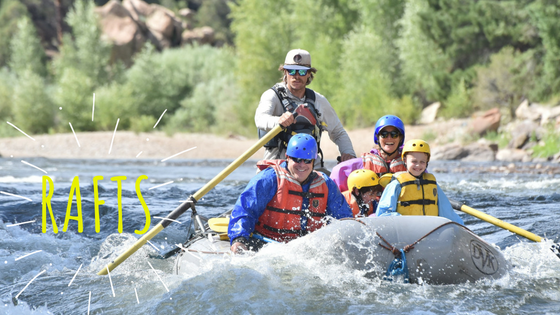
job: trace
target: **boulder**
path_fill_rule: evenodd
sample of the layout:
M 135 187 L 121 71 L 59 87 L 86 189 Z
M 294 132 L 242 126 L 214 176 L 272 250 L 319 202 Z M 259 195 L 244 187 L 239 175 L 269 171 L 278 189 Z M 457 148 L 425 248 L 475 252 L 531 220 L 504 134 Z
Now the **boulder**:
M 181 45 L 189 44 L 193 44 L 195 42 L 199 44 L 213 44 L 214 40 L 215 32 L 211 27 L 205 26 L 206 27 L 196 28 L 192 30 L 187 30 L 183 31 L 182 36 Z
M 498 151 L 496 155 L 496 159 L 500 161 L 513 162 L 527 162 L 531 161 L 531 159 L 530 155 L 526 151 L 519 149 L 503 149 Z
M 432 104 L 423 109 L 421 115 L 419 122 L 421 124 L 429 124 L 434 122 L 437 116 L 438 111 L 440 107 L 440 102 L 436 102 Z
M 475 142 L 468 145 L 464 148 L 468 155 L 461 160 L 465 161 L 471 161 L 490 162 L 495 161 L 498 148 L 497 144 L 488 142 L 487 140 L 481 139 L 482 141 Z
M 494 108 L 483 113 L 479 116 L 473 118 L 470 123 L 468 128 L 471 134 L 481 136 L 485 135 L 488 131 L 497 131 L 500 125 L 501 115 L 498 108 Z
M 539 126 L 535 122 L 531 120 L 524 120 L 526 121 L 512 123 L 512 126 L 508 126 L 508 129 L 510 129 L 511 139 L 508 145 L 508 148 L 515 149 L 519 149 L 525 146 L 529 141 L 532 135 L 541 135 L 538 131 Z
M 436 147 L 432 149 L 431 156 L 430 160 L 460 160 L 468 155 L 468 151 L 460 144 L 453 143 L 445 145 Z
M 99 16 L 104 38 L 113 44 L 111 55 L 111 61 L 121 60 L 127 65 L 131 65 L 132 61 L 132 56 L 137 52 L 141 50 L 146 40 L 138 24 L 133 19 L 126 8 L 116 1 L 110 1 L 102 7 L 96 8 L 96 12 Z

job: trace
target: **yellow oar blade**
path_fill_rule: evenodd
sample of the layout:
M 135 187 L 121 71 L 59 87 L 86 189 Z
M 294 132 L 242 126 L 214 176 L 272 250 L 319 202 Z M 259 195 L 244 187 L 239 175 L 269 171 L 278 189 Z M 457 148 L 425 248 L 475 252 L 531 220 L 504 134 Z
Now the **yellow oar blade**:
M 542 242 L 543 238 L 530 232 L 506 222 L 489 215 L 485 213 L 472 208 L 465 205 L 461 205 L 460 203 L 456 201 L 450 200 L 451 203 L 454 209 L 459 210 L 490 223 L 502 228 L 510 231 L 526 238 L 533 241 L 538 242 Z
M 190 197 L 197 201 L 220 182 L 254 154 L 263 146 L 282 131 L 283 127 L 279 125 L 270 131 L 256 143 L 209 182 L 194 194 Z M 185 202 L 177 208 L 171 213 L 163 220 L 146 234 L 133 244 L 134 245 L 108 265 L 110 272 L 130 256 L 167 226 L 173 220 L 177 219 L 179 216 L 190 208 L 189 202 Z M 98 275 L 105 275 L 108 273 L 107 268 L 104 268 L 98 272 Z M 294 117 L 298 115 L 295 113 Z
M 208 221 L 209 228 L 218 233 L 227 233 L 228 229 L 229 222 L 229 218 L 212 218 L 208 220 Z

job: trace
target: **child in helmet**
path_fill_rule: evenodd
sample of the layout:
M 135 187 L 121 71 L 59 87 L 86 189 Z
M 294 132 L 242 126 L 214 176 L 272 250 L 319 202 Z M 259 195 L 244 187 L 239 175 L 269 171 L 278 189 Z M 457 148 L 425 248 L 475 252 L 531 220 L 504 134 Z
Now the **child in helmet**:
M 358 169 L 367 169 L 373 171 L 379 176 L 388 173 L 394 173 L 402 171 L 407 171 L 401 159 L 401 147 L 404 143 L 405 135 L 404 124 L 399 117 L 392 115 L 385 115 L 378 120 L 376 124 L 373 137 L 376 147 L 365 153 L 360 157 L 345 161 L 335 166 L 332 171 L 330 176 L 342 192 L 348 190 L 347 179 L 351 172 Z
M 402 215 L 429 215 L 445 217 L 460 224 L 464 224 L 462 219 L 455 213 L 448 199 L 437 183 L 434 175 L 425 172 L 430 158 L 430 147 L 425 141 L 418 139 L 406 141 L 402 151 L 402 158 L 408 171 L 395 173 L 392 178 L 392 180 L 386 187 L 379 202 L 377 213 L 378 216 L 387 215 L 394 213 L 398 213 Z
M 374 215 L 377 207 L 377 200 L 383 191 L 383 187 L 380 183 L 379 178 L 372 170 L 361 169 L 352 172 L 348 177 L 348 190 L 342 193 L 350 206 L 354 217 L 360 217 Z

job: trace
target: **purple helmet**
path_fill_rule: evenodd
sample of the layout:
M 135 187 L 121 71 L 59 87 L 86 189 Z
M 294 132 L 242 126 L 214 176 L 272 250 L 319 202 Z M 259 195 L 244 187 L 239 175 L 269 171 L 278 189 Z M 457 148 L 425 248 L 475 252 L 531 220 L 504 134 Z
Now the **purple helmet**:
M 378 133 L 379 133 L 381 129 L 388 126 L 392 126 L 398 129 L 403 136 L 399 145 L 400 146 L 404 143 L 405 135 L 405 130 L 404 125 L 401 119 L 396 116 L 392 115 L 385 115 L 378 120 L 375 126 L 374 137 L 374 143 L 379 145 Z
M 288 143 L 287 148 L 286 155 L 290 157 L 306 159 L 317 159 L 317 143 L 314 137 L 308 134 L 300 133 L 292 136 Z

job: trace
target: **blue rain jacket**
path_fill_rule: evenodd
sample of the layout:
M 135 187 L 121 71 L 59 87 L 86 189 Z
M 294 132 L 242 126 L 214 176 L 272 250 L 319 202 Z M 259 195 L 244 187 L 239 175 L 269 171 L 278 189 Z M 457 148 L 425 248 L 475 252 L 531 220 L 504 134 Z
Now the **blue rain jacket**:
M 273 168 L 270 167 L 262 171 L 252 178 L 243 192 L 242 192 L 233 208 L 228 229 L 228 235 L 231 243 L 236 237 L 244 237 L 248 239 L 251 233 L 253 233 L 256 223 L 265 210 L 266 205 L 270 202 L 277 192 L 277 175 Z M 328 194 L 326 214 L 336 219 L 352 217 L 352 212 L 344 197 L 340 192 L 336 184 L 329 177 L 322 173 L 318 173 L 325 179 L 328 190 Z M 309 191 L 310 181 L 301 186 L 304 192 Z M 302 228 L 305 230 L 306 218 L 302 217 Z M 303 204 L 309 205 L 309 199 L 304 197 Z M 286 168 L 288 162 L 283 162 L 281 166 Z

